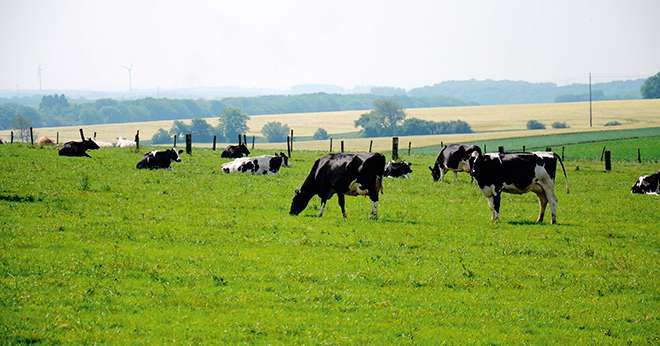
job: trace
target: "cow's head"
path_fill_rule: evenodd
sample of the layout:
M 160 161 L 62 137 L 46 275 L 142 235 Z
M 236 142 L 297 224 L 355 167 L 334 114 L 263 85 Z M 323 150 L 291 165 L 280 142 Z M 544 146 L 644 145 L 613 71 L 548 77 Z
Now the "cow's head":
M 438 163 L 436 162 L 433 167 L 430 166 L 428 167 L 431 172 L 433 180 L 436 182 L 439 181 L 439 180 L 441 176 L 441 172 Z
M 400 168 L 403 174 L 409 174 L 413 172 L 411 167 L 412 165 L 412 163 L 404 160 L 404 161 L 401 162 L 401 168 Z
M 640 176 L 637 181 L 635 185 L 631 189 L 631 193 L 637 193 L 641 194 L 652 193 L 657 193 L 659 186 L 660 170 L 658 173 L 646 176 Z
M 100 148 L 100 147 L 93 139 L 89 138 L 88 139 L 83 141 L 83 145 L 86 150 L 95 150 Z
M 477 177 L 476 176 L 480 170 L 480 169 L 483 164 L 484 160 L 488 159 L 488 157 L 481 154 L 481 151 L 473 151 L 470 156 L 468 160 L 468 164 L 469 172 L 473 177 Z
M 286 167 L 292 167 L 289 164 L 289 159 L 286 154 L 285 154 L 282 152 L 280 152 L 279 155 L 276 153 L 275 152 L 275 156 L 279 156 L 281 157 L 283 161 L 283 165 Z
M 166 151 L 170 160 L 177 162 L 181 162 L 180 156 L 179 154 L 183 153 L 183 149 L 182 151 L 181 149 L 177 151 L 175 148 L 171 148 L 173 149 L 169 149 Z
M 311 198 L 299 190 L 295 190 L 295 194 L 292 201 L 289 214 L 292 215 L 297 215 L 301 213 L 306 207 L 307 206 L 310 199 Z

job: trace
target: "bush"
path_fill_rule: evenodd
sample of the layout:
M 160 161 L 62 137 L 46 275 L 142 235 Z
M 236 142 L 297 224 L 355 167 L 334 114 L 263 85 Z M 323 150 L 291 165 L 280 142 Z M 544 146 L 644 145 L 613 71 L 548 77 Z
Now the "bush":
M 465 133 L 471 133 L 473 132 L 469 124 L 461 120 L 445 121 L 440 122 L 424 120 L 416 118 L 409 118 L 404 121 L 400 131 L 400 135 L 425 135 L 442 134 Z
M 569 128 L 570 126 L 565 122 L 560 122 L 556 121 L 558 122 L 553 122 L 551 126 L 552 126 L 552 128 L 558 129 Z
M 284 142 L 286 139 L 290 129 L 287 124 L 283 124 L 279 122 L 268 122 L 262 128 L 261 132 L 266 139 L 270 142 Z
M 313 138 L 317 140 L 324 140 L 329 138 L 328 134 L 326 130 L 322 128 L 318 128 L 315 133 L 314 132 Z
M 610 121 L 608 121 L 608 122 L 603 125 L 605 126 L 618 126 L 622 124 L 618 121 L 614 120 Z
M 152 136 L 152 144 L 166 144 L 172 142 L 172 138 L 168 133 L 167 131 L 161 128 Z
M 529 120 L 527 123 L 527 129 L 531 130 L 544 129 L 547 127 L 542 123 L 536 120 Z

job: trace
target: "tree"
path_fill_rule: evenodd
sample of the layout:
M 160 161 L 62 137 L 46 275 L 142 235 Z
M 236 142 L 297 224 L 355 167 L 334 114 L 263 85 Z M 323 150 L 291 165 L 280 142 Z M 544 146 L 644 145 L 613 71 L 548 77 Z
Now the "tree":
M 227 139 L 236 138 L 238 134 L 242 134 L 248 131 L 247 121 L 249 118 L 248 116 L 242 113 L 240 109 L 228 107 L 224 109 L 221 115 L 220 115 L 218 128 L 221 134 Z
M 324 140 L 329 138 L 328 134 L 326 130 L 322 128 L 318 128 L 315 133 L 314 132 L 313 138 L 317 140 Z
M 165 144 L 169 143 L 173 140 L 172 139 L 168 133 L 169 132 L 165 131 L 162 127 L 152 136 L 152 143 L 155 144 Z
M 362 128 L 362 135 L 367 137 L 395 135 L 405 117 L 405 114 L 400 105 L 392 100 L 390 99 L 378 99 L 373 102 L 374 109 L 367 113 L 361 115 L 359 119 L 355 121 L 355 125 Z
M 190 126 L 186 124 L 181 121 L 175 120 L 169 132 L 170 135 L 175 135 L 180 136 L 190 132 Z
M 529 120 L 526 125 L 527 129 L 532 130 L 541 129 L 545 129 L 545 125 L 537 120 Z
M 285 141 L 290 130 L 289 126 L 287 124 L 283 124 L 279 122 L 268 122 L 262 128 L 261 132 L 266 139 L 270 142 L 281 142 Z
M 643 98 L 648 99 L 660 98 L 660 71 L 655 75 L 650 77 L 645 81 L 640 90 Z

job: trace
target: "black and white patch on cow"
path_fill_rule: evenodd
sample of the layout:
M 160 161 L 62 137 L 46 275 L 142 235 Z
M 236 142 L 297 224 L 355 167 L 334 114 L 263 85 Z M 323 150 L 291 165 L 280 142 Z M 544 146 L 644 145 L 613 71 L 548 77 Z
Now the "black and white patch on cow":
M 146 153 L 141 160 L 137 163 L 136 168 L 139 169 L 171 169 L 171 162 L 181 162 L 180 155 L 183 151 L 172 148 L 167 150 L 161 151 L 154 151 Z
M 555 184 L 556 162 L 560 162 L 566 181 L 566 190 L 569 191 L 568 182 L 563 163 L 558 155 L 551 152 L 544 152 L 505 154 L 490 153 L 484 154 L 474 152 L 470 160 L 471 173 L 485 197 L 492 212 L 492 217 L 495 221 L 499 219 L 500 211 L 501 192 L 516 194 L 521 194 L 533 191 L 538 196 L 540 209 L 537 222 L 542 222 L 548 202 L 550 203 L 552 212 L 552 224 L 556 223 L 557 198 L 554 189 Z
M 346 219 L 345 204 L 345 195 L 354 196 L 362 195 L 369 196 L 371 203 L 371 218 L 376 218 L 378 205 L 379 195 L 382 191 L 382 181 L 385 164 L 385 157 L 379 153 L 332 153 L 317 159 L 301 188 L 296 191 L 290 207 L 290 215 L 297 215 L 304 210 L 313 196 L 318 195 L 321 201 L 319 216 L 322 216 L 326 203 L 335 193 L 338 197 L 338 202 L 341 209 L 343 218 Z
M 238 158 L 228 163 L 222 165 L 222 171 L 226 173 L 234 173 L 238 172 L 242 173 L 261 174 L 277 174 L 281 167 L 289 167 L 288 157 L 284 153 L 276 154 L 274 155 L 268 155 L 253 157 Z
M 631 193 L 640 194 L 649 194 L 660 195 L 660 170 L 653 174 L 644 176 L 640 176 L 635 184 L 631 189 Z
M 92 157 L 86 153 L 87 150 L 95 150 L 100 148 L 95 141 L 89 138 L 80 142 L 74 141 L 66 142 L 58 151 L 58 155 L 62 156 L 83 157 Z
M 447 144 L 441 149 L 433 166 L 429 166 L 434 181 L 442 181 L 447 172 L 450 171 L 454 172 L 454 180 L 457 180 L 457 176 L 458 172 L 465 172 L 470 173 L 469 160 L 473 153 L 477 153 L 481 154 L 481 150 L 477 145 L 463 144 Z
M 391 177 L 395 178 L 400 177 L 409 178 L 412 171 L 411 167 L 412 163 L 405 161 L 400 161 L 398 162 L 394 161 L 390 161 L 386 166 L 384 172 L 384 177 Z
M 249 156 L 250 152 L 247 147 L 247 146 L 243 144 L 238 144 L 240 145 L 230 145 L 228 146 L 222 151 L 221 156 L 223 158 L 236 158 L 245 157 Z

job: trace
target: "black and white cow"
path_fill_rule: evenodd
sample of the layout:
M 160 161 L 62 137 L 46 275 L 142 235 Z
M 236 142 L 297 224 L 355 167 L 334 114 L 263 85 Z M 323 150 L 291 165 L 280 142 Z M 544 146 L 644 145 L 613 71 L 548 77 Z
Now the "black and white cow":
M 517 194 L 535 192 L 539 200 L 540 211 L 537 222 L 542 222 L 547 204 L 550 201 L 552 212 L 552 224 L 556 224 L 556 217 L 557 199 L 554 191 L 556 167 L 557 161 L 560 162 L 566 181 L 566 191 L 569 192 L 568 181 L 562 160 L 558 155 L 552 152 L 542 152 L 506 154 L 491 153 L 481 154 L 475 151 L 470 159 L 471 174 L 476 180 L 484 196 L 488 199 L 488 203 L 492 213 L 492 219 L 495 221 L 499 219 L 501 192 Z
M 58 154 L 60 156 L 87 157 L 92 157 L 85 152 L 88 150 L 95 150 L 100 148 L 95 141 L 89 138 L 80 142 L 76 141 L 72 141 L 64 143 L 63 147 L 59 149 Z
M 305 209 L 309 201 L 315 194 L 321 198 L 319 217 L 322 216 L 326 203 L 336 192 L 338 196 L 338 202 L 341 209 L 343 218 L 346 219 L 345 204 L 345 195 L 353 196 L 368 195 L 371 200 L 371 218 L 376 218 L 379 195 L 382 191 L 382 181 L 385 164 L 385 157 L 379 153 L 332 153 L 324 156 L 316 160 L 309 174 L 300 189 L 295 191 L 289 213 L 296 216 Z
M 141 161 L 138 162 L 136 166 L 137 169 L 171 169 L 171 161 L 181 162 L 180 155 L 184 150 L 177 150 L 173 148 L 162 151 L 154 151 L 146 153 Z
M 481 154 L 481 150 L 477 145 L 463 144 L 446 144 L 441 150 L 438 155 L 433 167 L 429 167 L 434 181 L 442 181 L 448 171 L 452 170 L 456 181 L 458 172 L 470 172 L 469 160 L 473 152 Z
M 259 156 L 257 157 L 250 157 L 238 158 L 228 163 L 222 165 L 222 171 L 226 173 L 234 173 L 236 172 L 258 174 L 277 174 L 282 166 L 289 167 L 288 157 L 284 153 L 280 152 L 280 154 Z
M 639 176 L 638 180 L 631 190 L 631 193 L 646 194 L 653 194 L 657 195 L 660 194 L 660 170 L 653 174 L 645 176 Z
M 245 157 L 249 156 L 250 152 L 247 147 L 247 146 L 243 144 L 238 144 L 240 145 L 230 145 L 225 148 L 222 152 L 221 154 L 221 158 L 236 158 Z
M 384 170 L 384 176 L 387 177 L 395 177 L 393 178 L 400 177 L 409 178 L 412 171 L 411 167 L 412 163 L 405 161 L 395 162 L 397 161 L 390 161 L 386 166 Z

